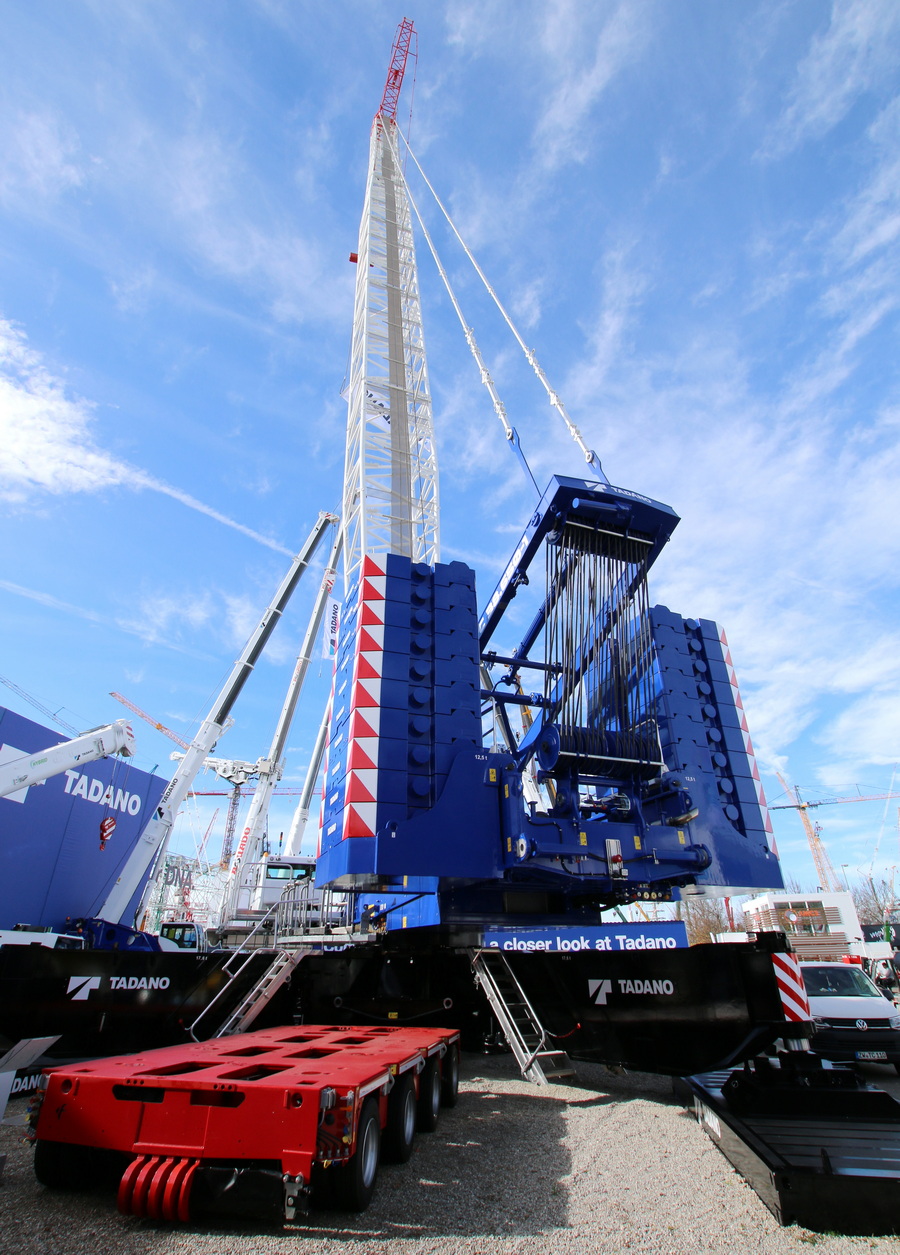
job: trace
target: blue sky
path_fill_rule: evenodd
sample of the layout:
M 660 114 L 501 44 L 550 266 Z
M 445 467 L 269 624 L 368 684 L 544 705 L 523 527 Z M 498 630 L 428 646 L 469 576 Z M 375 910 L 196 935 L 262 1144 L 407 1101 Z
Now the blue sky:
M 765 0 L 730 6 L 691 0 L 435 0 L 407 11 L 419 30 L 411 145 L 612 481 L 671 503 L 683 520 L 654 574 L 653 599 L 725 625 L 771 802 L 779 800 L 776 767 L 813 797 L 887 792 L 900 751 L 900 630 L 898 623 L 900 408 L 900 9 L 894 0 Z M 195 727 L 318 512 L 340 502 L 353 265 L 371 126 L 401 10 L 376 0 L 170 0 L 25 0 L 5 5 L 0 97 L 0 481 L 2 673 L 76 726 L 98 725 L 124 713 L 107 693 L 116 688 L 185 737 Z M 443 558 L 470 561 L 486 598 L 531 505 L 421 238 L 420 273 L 441 476 Z M 580 472 L 579 455 L 413 175 L 410 179 L 537 478 Z M 311 577 L 247 688 L 219 752 L 253 760 L 267 749 L 317 582 Z M 900 864 L 896 801 L 817 810 L 834 866 L 868 870 L 883 823 L 879 865 Z M 290 744 L 285 785 L 299 788 L 330 677 L 326 662 L 314 666 Z M 776 811 L 775 830 L 787 873 L 812 888 L 815 876 L 797 816 Z M 139 765 L 169 772 L 169 741 L 139 723 Z M 271 832 L 287 827 L 293 803 L 285 797 L 272 813 Z M 0 685 L 0 702 L 39 719 L 34 710 Z M 223 799 L 207 799 L 192 824 L 202 828 Z

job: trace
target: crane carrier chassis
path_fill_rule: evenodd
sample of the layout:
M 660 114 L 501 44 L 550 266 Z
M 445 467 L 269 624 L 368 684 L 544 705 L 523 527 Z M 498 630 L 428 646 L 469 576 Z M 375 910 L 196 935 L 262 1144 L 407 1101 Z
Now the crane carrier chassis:
M 630 952 L 526 953 L 397 938 L 300 960 L 289 992 L 266 1010 L 270 1016 L 285 1018 L 289 997 L 304 1020 L 330 1018 L 331 1024 L 301 1023 L 53 1069 L 33 1118 L 36 1176 L 50 1188 L 88 1188 L 104 1181 L 117 1190 L 120 1211 L 157 1220 L 186 1222 L 203 1213 L 255 1215 L 269 1221 L 294 1220 L 311 1204 L 361 1211 L 372 1197 L 379 1157 L 402 1162 L 410 1156 L 415 1131 L 435 1128 L 440 1106 L 457 1102 L 460 1045 L 480 1043 L 493 1012 L 525 1075 L 543 1082 L 567 1077 L 577 1058 L 688 1078 L 679 1083 L 704 1129 L 781 1223 L 849 1233 L 889 1233 L 900 1229 L 900 1104 L 847 1069 L 821 1061 L 805 1047 L 812 1030 L 795 961 L 781 934 L 761 934 L 755 943 Z

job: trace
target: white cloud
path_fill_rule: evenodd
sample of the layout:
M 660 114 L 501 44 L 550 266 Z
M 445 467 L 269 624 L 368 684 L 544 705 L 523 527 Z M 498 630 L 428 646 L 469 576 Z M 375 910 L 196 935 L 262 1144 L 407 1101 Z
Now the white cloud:
M 799 65 L 788 105 L 779 119 L 769 145 L 767 156 L 782 156 L 809 139 L 817 139 L 826 134 L 844 118 L 860 95 L 876 88 L 895 74 L 900 46 L 900 8 L 894 0 L 833 0 L 830 22 L 826 30 L 815 36 L 808 52 Z
M 148 643 L 159 644 L 175 652 L 197 658 L 209 657 L 183 646 L 171 635 L 159 630 L 162 619 L 150 601 L 146 608 L 148 612 L 147 617 L 133 620 L 120 619 L 114 624 L 117 628 Z M 110 626 L 109 615 L 70 603 L 42 591 L 29 588 L 10 581 L 0 580 L 0 589 L 8 593 L 37 603 L 47 608 L 102 626 Z
M 513 296 L 511 306 L 511 312 L 517 325 L 522 329 L 530 330 L 537 326 L 540 321 L 542 309 L 542 296 L 545 285 L 542 278 L 538 277 L 526 283 Z
M 7 592 L 36 602 L 48 608 L 56 610 L 96 623 L 101 623 L 105 621 L 104 617 L 100 613 L 65 602 L 49 594 L 36 590 L 5 580 L 0 580 L 0 588 Z
M 822 739 L 825 746 L 837 759 L 846 760 L 848 747 L 851 747 L 858 764 L 863 767 L 869 764 L 884 766 L 900 762 L 900 685 L 895 684 L 890 690 L 880 685 L 878 691 L 865 694 L 846 708 L 831 724 Z M 847 778 L 846 770 L 842 778 Z
M 120 159 L 113 175 L 117 181 L 116 195 L 127 192 L 131 200 L 149 207 L 144 235 L 163 237 L 200 269 L 224 277 L 263 300 L 277 323 L 344 321 L 352 307 L 353 277 L 342 263 L 347 252 L 336 252 L 322 223 L 329 220 L 316 196 L 309 205 L 273 202 L 242 136 L 232 136 L 208 122 L 199 109 L 180 134 L 167 132 L 137 115 L 125 119 L 119 145 Z M 119 281 L 125 299 L 143 296 L 150 281 L 161 282 L 145 263 Z M 305 219 L 310 219 L 311 231 L 304 232 Z
M 859 262 L 895 243 L 900 235 L 900 96 L 879 114 L 868 130 L 867 136 L 876 158 L 871 178 L 853 203 L 846 222 L 835 239 L 835 249 L 846 256 L 849 265 Z
M 54 200 L 85 181 L 89 163 L 81 153 L 78 137 L 70 124 L 48 110 L 20 113 L 0 119 L 0 199 L 25 204 L 33 211 L 36 201 Z
M 496 42 L 497 31 L 507 25 L 509 20 L 508 0 L 455 0 L 446 6 L 444 17 L 447 30 L 447 43 L 468 56 L 475 56 L 487 50 Z
M 585 18 L 583 8 L 569 0 L 559 0 L 547 7 L 541 34 L 542 47 L 547 56 L 552 84 L 548 98 L 542 108 L 532 141 L 543 169 L 552 170 L 569 161 L 582 161 L 589 146 L 590 129 L 587 124 L 593 110 L 606 90 L 621 71 L 635 60 L 644 47 L 651 27 L 648 11 L 640 6 L 626 3 L 598 6 L 606 13 L 599 30 L 593 35 L 593 20 Z
M 145 593 L 136 600 L 133 617 L 119 617 L 118 626 L 138 636 L 148 644 L 179 644 L 183 639 L 186 628 L 195 633 L 216 623 L 216 603 L 210 592 L 176 594 L 170 591 L 155 590 L 151 593 Z
M 743 339 L 739 312 L 733 312 L 719 325 L 685 320 L 669 349 L 639 352 L 647 304 L 657 299 L 643 252 L 612 247 L 601 264 L 596 316 L 588 333 L 588 350 L 561 390 L 588 443 L 596 443 L 612 482 L 642 490 L 674 506 L 684 517 L 651 578 L 653 598 L 685 614 L 714 618 L 726 627 L 758 755 L 766 765 L 785 767 L 785 756 L 800 735 L 812 729 L 843 762 L 845 781 L 867 763 L 879 766 L 900 756 L 892 708 L 900 705 L 900 634 L 895 632 L 883 593 L 896 589 L 900 558 L 900 519 L 895 506 L 900 470 L 900 440 L 889 410 L 880 422 L 865 414 L 847 431 L 842 407 L 822 403 L 859 368 L 858 348 L 887 312 L 855 307 L 832 325 L 786 381 L 782 396 L 768 397 L 755 386 L 755 363 Z
M 134 490 L 147 489 L 169 497 L 277 551 L 288 555 L 292 551 L 229 518 L 188 493 L 108 454 L 95 444 L 91 430 L 95 407 L 83 398 L 68 395 L 63 380 L 52 373 L 39 353 L 30 348 L 24 333 L 5 320 L 0 320 L 0 498 L 20 506 L 42 493 L 58 495 L 76 492 L 94 492 L 121 485 Z

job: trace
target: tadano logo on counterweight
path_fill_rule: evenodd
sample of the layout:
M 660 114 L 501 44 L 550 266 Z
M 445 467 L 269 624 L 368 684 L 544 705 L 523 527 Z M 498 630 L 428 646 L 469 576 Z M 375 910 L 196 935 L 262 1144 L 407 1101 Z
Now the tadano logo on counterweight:
M 154 990 L 165 990 L 170 987 L 170 977 L 126 977 L 110 977 L 108 988 L 113 991 Z M 87 1000 L 92 991 L 101 989 L 103 978 L 99 976 L 74 976 L 69 978 L 67 994 L 74 1001 Z
M 674 983 L 668 979 L 660 980 L 620 979 L 615 982 L 618 987 L 618 992 L 622 994 L 659 995 L 669 996 L 674 994 Z M 592 979 L 588 981 L 589 991 L 589 999 L 596 1005 L 606 1006 L 608 997 L 613 991 L 613 982 L 609 979 Z

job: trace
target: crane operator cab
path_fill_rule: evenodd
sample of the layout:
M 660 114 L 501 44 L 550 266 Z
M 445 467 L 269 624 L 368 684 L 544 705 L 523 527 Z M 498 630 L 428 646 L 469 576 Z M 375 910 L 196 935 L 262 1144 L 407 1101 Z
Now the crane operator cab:
M 267 907 L 280 900 L 290 886 L 298 887 L 305 882 L 311 882 L 315 872 L 315 859 L 311 857 L 300 857 L 296 858 L 273 858 L 265 861 L 262 900 L 262 905 Z
M 160 949 L 170 951 L 178 950 L 196 952 L 205 952 L 209 947 L 204 929 L 196 921 L 182 919 L 164 922 L 160 926 L 159 931 Z

